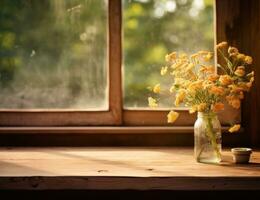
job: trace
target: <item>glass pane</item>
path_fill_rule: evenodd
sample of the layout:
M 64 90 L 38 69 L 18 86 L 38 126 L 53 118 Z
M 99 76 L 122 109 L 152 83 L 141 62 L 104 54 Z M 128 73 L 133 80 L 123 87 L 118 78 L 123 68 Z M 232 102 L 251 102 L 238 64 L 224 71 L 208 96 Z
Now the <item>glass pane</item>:
M 213 51 L 214 45 L 213 10 L 213 0 L 129 0 L 124 2 L 123 18 L 124 36 L 123 40 L 124 48 L 124 107 L 147 107 L 147 98 L 151 93 L 147 86 L 153 86 L 157 82 L 161 82 L 160 69 L 164 65 L 165 55 L 173 51 L 184 51 L 188 53 L 192 53 L 198 50 L 206 50 Z M 173 106 L 172 99 L 166 98 L 160 104 L 161 107 L 168 107 Z M 165 84 L 170 84 L 173 80 L 163 80 Z
M 102 0 L 2 0 L 0 2 L 0 108 L 31 109 L 37 108 L 50 109 L 106 109 L 108 106 L 107 89 L 107 71 L 106 67 L 107 37 L 107 1 Z

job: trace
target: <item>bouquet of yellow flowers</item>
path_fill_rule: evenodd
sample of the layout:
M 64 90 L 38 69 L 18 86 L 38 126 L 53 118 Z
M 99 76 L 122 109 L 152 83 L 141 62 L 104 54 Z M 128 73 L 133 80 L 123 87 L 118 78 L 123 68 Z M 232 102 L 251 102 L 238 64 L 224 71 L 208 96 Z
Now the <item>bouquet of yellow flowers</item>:
M 194 125 L 195 141 L 195 156 L 198 162 L 209 162 L 217 163 L 221 161 L 221 126 L 216 114 L 218 112 L 224 110 L 225 104 L 229 104 L 236 109 L 240 109 L 241 101 L 244 97 L 244 92 L 248 92 L 252 86 L 254 79 L 254 71 L 248 72 L 248 65 L 252 64 L 252 58 L 239 52 L 237 48 L 228 46 L 227 42 L 222 42 L 217 45 L 217 51 L 222 62 L 215 67 L 213 64 L 213 53 L 208 51 L 200 51 L 194 54 L 190 55 L 183 53 L 179 54 L 175 52 L 170 53 L 165 57 L 167 65 L 161 68 L 161 76 L 167 75 L 172 76 L 173 82 L 167 89 L 174 98 L 174 105 L 177 106 L 183 105 L 189 108 L 190 113 L 198 112 L 198 118 Z M 167 115 L 169 124 L 175 122 L 179 116 L 178 112 L 171 110 Z M 149 96 L 148 101 L 150 107 L 158 107 L 158 100 Z M 152 89 L 154 93 L 161 94 L 161 89 L 160 84 L 156 84 Z M 240 124 L 236 124 L 229 128 L 230 133 L 240 130 Z
M 241 101 L 244 97 L 244 92 L 249 91 L 254 80 L 254 71 L 247 73 L 246 70 L 248 65 L 252 64 L 252 57 L 240 53 L 237 48 L 228 46 L 227 42 L 222 42 L 217 45 L 217 51 L 224 62 L 224 64 L 218 64 L 217 67 L 211 64 L 213 57 L 213 53 L 208 51 L 200 51 L 189 56 L 184 53 L 178 54 L 177 52 L 173 52 L 165 56 L 167 65 L 161 68 L 161 75 L 164 76 L 167 74 L 172 75 L 174 82 L 168 89 L 175 97 L 174 105 L 178 106 L 182 103 L 189 108 L 189 113 L 200 112 L 216 112 L 224 110 L 224 102 L 226 101 L 233 107 L 237 109 L 240 108 Z M 174 111 L 170 111 L 168 115 L 168 122 L 173 123 L 178 117 L 180 114 Z M 158 107 L 158 101 L 152 97 L 148 97 L 148 102 L 150 107 Z M 156 84 L 153 88 L 153 93 L 160 93 L 161 89 L 160 84 Z M 240 125 L 236 124 L 228 130 L 232 132 L 239 130 Z

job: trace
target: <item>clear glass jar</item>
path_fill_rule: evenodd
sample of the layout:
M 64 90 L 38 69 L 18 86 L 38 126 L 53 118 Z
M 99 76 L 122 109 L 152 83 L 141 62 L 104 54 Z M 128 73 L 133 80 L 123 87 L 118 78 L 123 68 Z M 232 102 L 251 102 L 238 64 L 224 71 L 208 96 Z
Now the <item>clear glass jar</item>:
M 194 125 L 194 143 L 195 141 L 194 150 L 195 158 L 197 162 L 208 163 L 219 163 L 221 160 L 221 125 L 218 119 L 218 117 L 216 113 L 208 113 L 198 112 L 198 116 L 196 121 Z

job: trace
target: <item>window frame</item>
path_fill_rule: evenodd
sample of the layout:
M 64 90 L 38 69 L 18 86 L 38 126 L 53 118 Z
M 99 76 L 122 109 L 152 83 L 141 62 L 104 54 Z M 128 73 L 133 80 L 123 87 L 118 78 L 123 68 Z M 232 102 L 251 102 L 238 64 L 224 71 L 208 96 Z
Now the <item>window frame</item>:
M 167 132 L 178 132 L 181 126 L 181 131 L 192 132 L 191 129 L 196 118 L 196 114 L 189 114 L 188 109 L 178 109 L 181 115 L 174 125 L 170 127 L 167 123 L 166 116 L 169 110 L 157 110 L 139 109 L 133 110 L 127 109 L 123 109 L 122 80 L 122 0 L 108 0 L 108 89 L 109 109 L 106 111 L 52 110 L 4 110 L 0 110 L 0 127 L 0 132 L 22 132 L 26 131 L 38 133 L 37 131 L 54 133 L 51 128 L 47 131 L 49 127 L 64 127 L 65 132 L 67 127 L 71 127 L 71 132 L 77 132 L 77 130 L 72 127 L 78 126 L 85 127 L 83 128 L 87 134 L 89 130 L 94 133 L 100 130 L 99 126 L 103 126 L 102 132 L 109 132 L 109 128 L 106 129 L 105 126 L 116 126 L 125 127 L 130 132 L 135 132 L 126 127 L 141 126 L 159 126 Z M 215 44 L 218 39 L 218 33 L 222 31 L 221 28 L 217 28 L 217 18 L 221 14 L 217 12 L 218 1 L 215 0 L 214 4 L 214 22 Z M 239 116 L 238 121 L 240 121 L 240 110 L 235 112 L 221 113 L 220 120 L 224 126 L 231 116 L 235 117 Z M 40 127 L 38 128 L 30 128 L 24 129 L 19 127 Z M 89 126 L 96 126 L 96 130 L 94 127 L 89 128 Z M 11 127 L 8 129 L 4 127 Z
M 47 109 L 0 109 L 0 126 L 44 126 L 42 127 L 51 126 L 84 126 L 93 125 L 97 126 L 110 125 L 118 125 L 122 124 L 122 99 L 117 97 L 122 97 L 121 74 L 121 5 L 120 0 L 108 0 L 108 16 L 107 20 L 108 28 L 108 33 L 107 37 L 108 45 L 108 89 L 108 97 L 109 105 L 108 110 L 98 110 L 92 111 L 67 109 Z
M 139 125 L 148 126 L 170 126 L 167 122 L 166 117 L 170 109 L 154 109 L 156 110 L 148 109 L 133 109 L 125 108 L 123 111 L 123 121 L 124 125 L 133 126 L 141 126 Z M 238 123 L 242 122 L 241 121 L 241 109 L 236 110 L 227 105 L 225 111 L 218 114 L 220 122 L 224 126 L 229 126 L 230 121 Z M 190 114 L 187 108 L 175 108 L 174 110 L 178 111 L 181 114 L 174 124 L 174 126 L 178 126 L 187 127 L 187 131 L 189 131 L 188 127 L 193 126 L 196 119 L 196 114 Z M 213 13 L 213 18 L 214 42 L 214 46 L 221 41 L 221 37 L 218 35 L 223 35 L 223 30 L 222 26 L 218 26 L 218 16 L 221 16 L 221 10 L 217 9 L 218 5 L 220 8 L 222 4 L 218 0 L 214 0 Z M 217 55 L 214 51 L 215 59 L 217 62 Z M 226 127 L 223 129 L 225 130 L 228 128 Z

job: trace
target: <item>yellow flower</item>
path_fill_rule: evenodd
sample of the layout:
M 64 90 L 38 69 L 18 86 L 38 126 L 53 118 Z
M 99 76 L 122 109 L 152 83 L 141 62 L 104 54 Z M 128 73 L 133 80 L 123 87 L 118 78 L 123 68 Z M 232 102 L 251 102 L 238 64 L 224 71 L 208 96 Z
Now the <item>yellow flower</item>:
M 198 78 L 197 77 L 193 71 L 191 70 L 187 72 L 188 78 L 189 79 L 192 81 L 194 81 Z
M 248 89 L 245 83 L 241 83 L 238 85 L 232 84 L 227 87 L 231 88 L 231 92 L 234 93 L 238 93 L 242 91 L 246 91 Z
M 148 103 L 150 107 L 157 107 L 158 105 L 155 99 L 151 97 L 148 97 Z
M 207 79 L 209 80 L 207 81 L 215 82 L 219 77 L 219 75 L 218 75 L 213 74 L 209 75 Z
M 226 48 L 228 44 L 226 41 L 224 41 L 218 44 L 217 45 L 217 49 L 219 49 Z
M 233 125 L 233 126 L 229 128 L 229 132 L 234 133 L 232 132 L 237 132 L 240 128 L 241 127 L 240 124 L 237 124 Z
M 219 86 L 219 87 L 214 85 L 214 86 L 211 87 L 209 91 L 211 93 L 216 95 L 220 95 L 220 96 L 224 95 L 225 90 L 224 89 L 223 87 Z
M 244 93 L 241 91 L 238 96 L 239 99 L 243 99 L 244 97 Z
M 228 53 L 232 56 L 234 56 L 238 55 L 239 52 L 237 48 L 233 47 L 229 47 L 228 49 Z
M 193 69 L 194 68 L 194 64 L 193 63 L 189 63 L 186 69 L 187 72 Z
M 196 59 L 199 55 L 199 53 L 194 53 L 196 54 L 193 54 L 189 57 L 192 59 Z
M 196 54 L 192 54 L 190 57 L 192 61 L 193 60 L 194 63 L 197 64 L 199 63 L 198 57 L 200 56 L 199 53 L 194 53 Z
M 185 81 L 185 79 L 181 78 L 175 78 L 174 81 L 174 85 L 182 85 Z
M 214 104 L 211 106 L 212 111 L 217 112 L 222 111 L 220 110 L 224 110 L 224 104 L 220 102 L 218 102 Z
M 249 83 L 248 81 L 246 84 L 247 90 L 245 91 L 249 91 L 249 90 L 252 86 L 252 82 L 254 81 L 250 81 L 254 79 L 251 78 Z
M 162 67 L 160 73 L 162 76 L 166 74 L 168 69 L 168 67 L 166 66 L 164 67 Z
M 233 81 L 231 77 L 228 75 L 221 75 L 219 79 L 220 84 L 226 86 L 226 85 L 230 85 Z
M 215 67 L 213 66 L 202 66 L 199 71 L 199 72 L 206 73 L 215 73 Z
M 233 86 L 230 88 L 232 88 L 231 92 L 237 93 L 241 91 L 249 91 L 250 87 L 248 87 L 247 83 L 250 83 L 248 82 L 241 82 L 236 85 L 235 86 L 231 85 L 228 87 Z
M 211 60 L 213 56 L 213 54 L 209 52 L 207 54 L 203 56 L 204 61 L 207 62 Z
M 168 123 L 174 123 L 177 119 L 179 117 L 179 113 L 178 113 L 174 111 L 170 111 L 167 116 L 168 121 L 167 119 Z
M 247 74 L 247 77 L 254 77 L 255 72 L 253 70 L 252 72 Z
M 190 115 L 191 114 L 196 112 L 197 110 L 197 105 L 193 105 L 189 110 Z
M 172 53 L 166 55 L 165 58 L 166 62 L 170 62 L 175 60 L 177 56 L 177 53 L 176 52 L 172 52 Z
M 169 90 L 171 94 L 172 93 L 175 91 L 175 85 L 172 85 Z
M 210 53 L 211 53 L 211 52 L 203 50 L 199 51 L 198 50 L 198 54 L 204 55 Z
M 200 112 L 206 111 L 205 110 L 207 106 L 207 104 L 205 103 L 201 103 L 197 106 L 197 110 Z
M 243 54 L 239 53 L 237 56 L 237 59 L 241 61 L 245 61 L 244 60 L 246 56 Z
M 156 84 L 153 89 L 153 92 L 156 93 L 160 93 L 160 84 Z
M 202 89 L 203 84 L 203 80 L 196 80 L 198 81 L 191 82 L 188 87 L 188 89 L 192 91 L 195 90 Z
M 175 106 L 179 106 L 180 103 L 182 103 L 186 95 L 186 91 L 183 89 L 179 90 L 179 91 L 176 96 L 175 101 Z
M 252 64 L 253 61 L 252 57 L 248 56 L 245 56 L 244 61 L 244 62 L 248 64 Z
M 244 66 L 241 66 L 237 67 L 237 68 L 235 72 L 235 76 L 236 75 L 240 77 L 244 76 L 245 74 L 245 70 Z
M 205 80 L 203 83 L 203 89 L 208 89 L 212 87 L 213 85 L 214 87 L 214 83 L 211 82 L 213 81 L 208 80 Z
M 181 53 L 179 56 L 179 58 L 184 60 L 188 59 L 188 57 L 186 53 Z
M 251 77 L 250 80 L 250 82 L 254 82 L 254 77 Z
M 241 104 L 240 99 L 236 98 L 233 99 L 228 102 L 232 107 L 234 107 L 235 109 L 239 109 Z
M 175 70 L 181 67 L 184 63 L 182 62 L 178 62 L 174 63 L 172 66 L 171 64 L 171 68 Z

